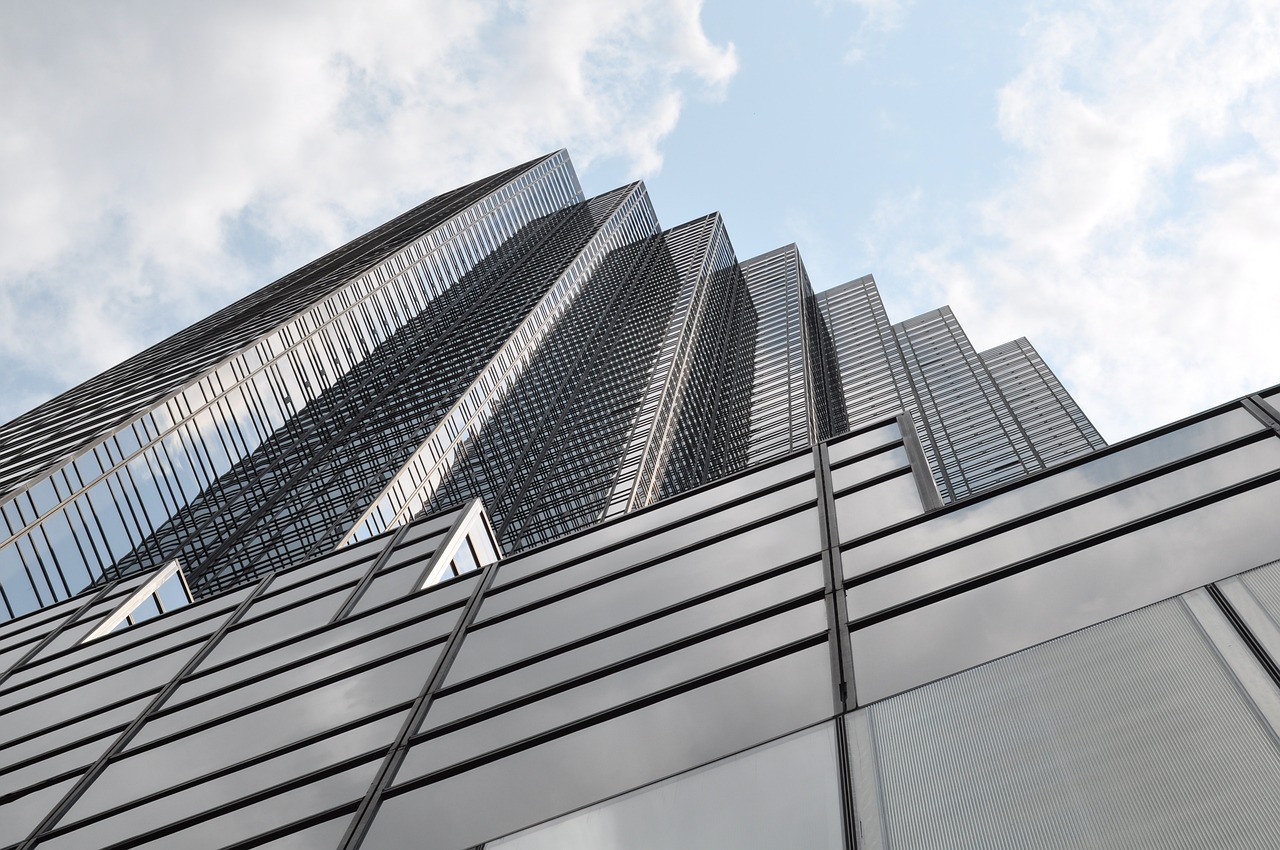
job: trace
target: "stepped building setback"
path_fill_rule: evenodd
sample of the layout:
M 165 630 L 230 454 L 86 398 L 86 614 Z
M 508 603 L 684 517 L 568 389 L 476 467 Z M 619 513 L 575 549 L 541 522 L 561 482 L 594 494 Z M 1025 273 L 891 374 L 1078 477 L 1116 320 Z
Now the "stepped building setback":
M 563 150 L 436 197 L 0 428 L 0 848 L 545 848 L 1268 847 L 1280 826 L 1280 588 L 1280 389 L 1268 390 L 1109 447 L 1027 339 L 977 352 L 947 306 L 891 324 L 870 275 L 816 293 L 794 244 L 740 261 L 718 213 L 663 230 L 640 183 L 586 199 Z

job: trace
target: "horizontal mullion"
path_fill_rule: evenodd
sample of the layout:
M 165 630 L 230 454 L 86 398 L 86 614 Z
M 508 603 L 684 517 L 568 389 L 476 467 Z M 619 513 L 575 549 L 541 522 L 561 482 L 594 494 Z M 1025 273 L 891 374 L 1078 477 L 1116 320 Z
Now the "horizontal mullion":
M 998 534 L 1106 497 L 1165 475 L 1261 441 L 1276 437 L 1267 431 L 1259 431 L 1164 464 L 1093 490 L 1073 496 L 1013 518 L 1005 520 L 961 538 L 941 544 L 925 552 L 902 559 L 847 580 L 853 584 L 859 584 Z M 984 492 L 971 499 L 950 505 L 943 511 L 935 511 L 868 534 L 841 545 L 842 552 L 848 552 L 863 544 L 955 512 L 960 508 L 971 506 L 981 499 L 992 498 L 999 494 Z M 1028 483 L 1023 479 L 1015 482 L 1015 486 Z M 1063 467 L 1053 467 L 1052 471 L 1061 471 Z M 1090 460 L 1094 455 L 1085 455 Z
M 1054 548 L 1005 566 L 993 569 L 965 580 L 930 592 L 850 622 L 850 630 L 860 629 L 997 581 L 1145 528 L 1247 492 L 1280 480 L 1280 468 L 1186 501 L 1167 509 Z

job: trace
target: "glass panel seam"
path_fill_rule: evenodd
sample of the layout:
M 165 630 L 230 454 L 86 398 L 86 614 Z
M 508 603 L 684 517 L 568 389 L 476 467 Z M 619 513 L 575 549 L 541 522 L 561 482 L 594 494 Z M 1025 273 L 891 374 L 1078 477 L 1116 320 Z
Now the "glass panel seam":
M 1241 482 L 1183 502 L 1171 508 L 1112 528 L 953 584 L 860 618 L 850 623 L 850 628 L 855 630 L 877 623 L 1033 568 L 1040 565 L 1196 510 L 1280 480 L 1280 470 L 1274 470 Z
M 44 817 L 20 846 L 20 850 L 31 850 L 42 835 L 57 824 L 103 772 L 111 759 L 125 748 L 130 740 L 138 733 L 149 718 L 177 688 L 185 674 L 194 669 L 212 650 L 234 622 L 245 613 L 253 602 L 270 584 L 273 574 L 264 577 L 213 634 L 207 638 L 203 648 L 195 653 L 171 679 L 168 684 L 162 687 L 151 700 L 99 758 L 84 773 L 80 780 L 71 787 L 58 804 Z

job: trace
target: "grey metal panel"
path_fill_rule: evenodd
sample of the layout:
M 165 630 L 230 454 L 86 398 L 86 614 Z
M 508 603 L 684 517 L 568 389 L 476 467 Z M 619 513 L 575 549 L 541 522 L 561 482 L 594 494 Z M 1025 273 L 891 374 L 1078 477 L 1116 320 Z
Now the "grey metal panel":
M 1252 669 L 1253 685 L 1267 680 L 1243 648 L 1210 641 L 1198 618 L 1215 618 L 1219 635 L 1231 631 L 1221 614 L 1200 603 L 1196 612 L 1180 597 L 1154 605 L 887 700 L 860 711 L 857 723 L 869 726 L 871 755 L 865 745 L 851 754 L 864 763 L 854 778 L 865 785 L 870 776 L 878 777 L 878 789 L 859 789 L 859 798 L 881 797 L 887 847 L 1124 848 L 1272 847 L 1280 828 L 1280 751 L 1274 733 L 1231 669 Z

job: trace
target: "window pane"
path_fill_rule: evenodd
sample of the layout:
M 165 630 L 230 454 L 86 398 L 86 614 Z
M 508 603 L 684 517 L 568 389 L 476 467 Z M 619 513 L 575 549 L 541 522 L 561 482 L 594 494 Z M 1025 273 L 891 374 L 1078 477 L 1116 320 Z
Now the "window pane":
M 171 612 L 190 604 L 190 600 L 178 574 L 174 572 L 156 591 L 165 612 Z
M 344 815 L 325 822 L 259 845 L 255 845 L 255 850 L 316 850 L 320 848 L 327 850 L 338 846 L 349 825 L 351 815 Z
M 349 546 L 324 558 L 298 567 L 283 571 L 273 579 L 269 591 L 275 593 L 315 580 L 326 574 L 340 572 L 345 575 L 362 572 L 361 567 L 367 567 L 382 551 L 389 540 L 386 536 Z
M 374 579 L 348 617 L 354 618 L 357 614 L 383 621 L 399 620 L 405 617 L 402 606 L 408 606 L 417 610 L 427 610 L 465 602 L 474 592 L 477 575 L 466 576 L 432 586 L 424 590 L 416 591 L 410 590 L 421 572 L 419 565 L 410 566 L 381 575 Z M 365 611 L 396 601 L 390 607 L 369 615 L 364 615 Z
M 31 786 L 67 772 L 85 767 L 92 763 L 105 752 L 115 738 L 115 734 L 108 734 L 85 742 L 77 746 L 36 762 L 29 763 L 19 768 L 5 767 L 1 774 L 3 778 L 0 787 L 4 793 Z M 0 749 L 0 758 L 3 758 L 4 751 Z
M 610 708 L 716 671 L 754 655 L 826 630 L 825 609 L 820 601 L 700 642 L 668 654 L 570 688 L 422 742 L 414 748 L 414 754 L 402 770 L 417 774 L 425 774 Z
M 1266 440 L 1179 470 L 1099 499 L 955 549 L 860 585 L 849 594 L 849 614 L 851 621 L 919 596 L 1140 518 L 1149 516 L 1207 492 L 1234 484 L 1249 476 L 1280 466 L 1280 440 Z M 846 577 L 855 576 L 862 565 L 852 558 L 855 552 L 844 553 Z
M 730 848 L 769 850 L 788 847 L 837 850 L 844 847 L 834 733 L 829 723 L 815 729 L 742 753 L 508 838 L 486 844 L 486 850 L 666 850 L 673 847 Z
M 832 703 L 828 647 L 824 644 L 800 651 L 662 701 L 385 800 L 365 843 L 370 847 L 411 847 L 430 834 L 434 847 L 470 847 L 763 742 L 830 716 Z
M 42 663 L 33 663 L 9 678 L 4 685 L 9 688 L 64 670 L 77 681 L 87 677 L 91 669 L 109 669 L 124 663 L 110 661 L 113 657 L 135 658 L 142 654 L 159 652 L 168 647 L 210 634 L 217 628 L 235 605 L 208 604 L 192 606 L 151 623 L 103 637 Z M 244 593 L 228 594 L 235 597 L 230 603 L 242 598 Z
M 280 670 L 282 678 L 291 679 L 298 665 L 351 641 L 410 617 L 417 613 L 411 606 L 408 610 L 394 608 L 401 616 L 395 619 L 379 616 L 347 620 L 312 636 L 249 655 L 229 665 L 186 680 L 169 700 L 170 708 L 223 687 L 236 685 L 269 670 Z M 403 646 L 446 636 L 451 632 L 461 611 L 457 608 L 451 608 L 432 617 L 418 620 L 394 633 L 390 643 L 382 639 L 364 652 L 380 651 L 384 654 L 392 650 L 376 648 L 388 646 Z M 325 654 L 319 664 L 330 664 L 333 670 L 343 669 L 342 665 L 353 663 L 347 650 L 340 656 Z
M 840 540 L 847 541 L 912 517 L 924 514 L 924 510 L 913 475 L 908 472 L 867 488 L 839 497 L 835 500 L 837 521 Z
M 150 663 L 149 657 L 153 655 L 163 655 L 170 644 L 170 640 L 158 640 L 153 644 L 147 641 L 127 647 L 123 651 L 100 657 L 59 672 L 54 668 L 54 675 L 26 684 L 0 697 L 0 704 L 9 705 L 35 698 L 59 689 L 74 685 L 113 670 L 127 672 L 128 668 L 134 665 L 144 666 Z M 186 642 L 206 637 L 212 630 L 212 624 L 197 624 L 172 636 L 175 642 Z
M 34 791 L 0 804 L 0 821 L 4 826 L 6 841 L 22 840 L 30 833 L 72 787 L 77 778 L 72 778 L 62 782 Z
M 152 694 L 110 708 L 102 709 L 76 720 L 60 725 L 20 743 L 9 745 L 0 750 L 0 763 L 14 763 L 35 757 L 71 742 L 84 739 L 114 727 L 119 728 L 134 720 L 152 699 Z M 0 737 L 11 739 L 4 727 L 0 723 Z
M 1026 571 L 941 600 L 851 633 L 859 702 L 873 701 L 1234 574 L 1271 560 L 1280 549 L 1280 524 L 1272 521 L 1280 490 L 1280 482 L 1266 485 L 1060 558 Z
M 384 750 L 391 744 L 404 718 L 397 713 L 199 784 L 126 810 L 93 825 L 92 832 L 105 846 L 199 813 L 273 786 L 301 778 L 318 770 L 367 753 Z M 59 825 L 69 825 L 113 806 L 123 804 L 164 789 L 163 776 L 153 776 L 148 769 L 154 765 L 135 757 L 114 761 L 69 811 Z
M 503 701 L 534 692 L 550 685 L 638 654 L 719 624 L 822 587 L 823 581 L 820 564 L 814 563 L 687 608 L 681 609 L 610 636 L 517 668 L 504 675 L 480 681 L 449 697 L 436 700 L 427 719 L 427 727 L 434 727 Z
M 635 562 L 673 548 L 677 544 L 665 543 L 660 547 L 646 546 L 646 541 L 668 540 L 669 535 L 698 538 L 745 524 L 752 520 L 816 498 L 816 489 L 811 477 L 813 469 L 812 456 L 804 455 L 693 494 L 666 501 L 653 508 L 605 525 L 589 533 L 506 562 L 495 581 L 495 588 L 621 541 L 637 541 L 621 548 L 617 555 Z M 810 479 L 685 525 L 668 533 L 645 534 L 652 530 L 703 510 L 716 507 L 764 488 L 771 482 L 784 480 L 808 472 Z
M 1084 494 L 1233 439 L 1263 430 L 1263 426 L 1247 412 L 1238 408 L 1223 414 L 1104 456 L 955 510 L 940 513 L 923 522 L 852 549 L 862 570 L 881 566 L 1078 495 Z
M 902 440 L 902 433 L 897 423 L 893 422 L 866 432 L 848 437 L 834 439 L 829 442 L 828 454 L 829 462 L 835 464 L 859 454 L 884 445 Z
M 834 491 L 838 492 L 894 470 L 910 466 L 905 448 L 899 447 L 888 451 L 879 453 L 863 460 L 844 466 L 832 469 L 832 482 Z
M 268 798 L 137 846 L 143 848 L 182 848 L 186 850 L 215 850 L 362 797 L 381 763 L 377 759 L 318 781 L 289 789 Z M 50 850 L 99 850 L 104 846 L 94 824 L 41 843 L 41 847 Z
M 327 624 L 349 595 L 351 587 L 343 588 L 272 615 L 239 624 L 224 635 L 201 665 L 204 670 L 244 654 L 257 651 Z
M 426 562 L 437 549 L 442 538 L 442 534 L 432 536 L 426 539 L 410 543 L 402 543 L 388 560 L 386 568 L 392 568 L 406 564 L 416 565 L 419 573 L 425 568 Z
M 1210 642 L 1179 598 L 1154 605 L 884 701 L 849 716 L 856 796 L 864 827 L 881 820 L 882 847 L 1034 847 L 1038 848 L 1129 847 L 1269 847 L 1280 829 L 1280 751 L 1269 727 L 1219 654 L 1226 648 Z
M 200 643 L 148 660 L 147 664 L 127 668 L 72 689 L 0 714 L 0 734 L 10 740 L 32 732 L 60 724 L 78 716 L 97 710 L 101 705 L 158 688 L 170 680 L 199 648 Z
M 305 584 L 301 584 L 282 592 L 269 593 L 257 599 L 246 613 L 243 620 L 250 621 L 277 610 L 291 606 L 302 600 L 335 588 L 353 588 L 372 563 L 362 563 L 328 575 Z
M 267 706 L 253 709 L 221 724 L 193 734 L 208 743 L 190 745 L 219 759 L 232 750 L 248 747 L 247 754 L 259 753 L 357 718 L 361 711 L 376 711 L 416 697 L 441 650 L 438 644 L 352 675 L 331 681 Z M 229 693 L 216 700 L 196 703 L 150 720 L 131 742 L 131 749 L 213 718 L 216 712 L 236 712 L 255 706 L 263 699 L 279 691 L 269 679 Z M 305 671 L 311 678 L 340 671 L 341 667 L 326 669 L 318 665 Z M 236 734 L 244 736 L 244 741 L 229 741 Z
M 155 596 L 153 594 L 148 596 L 139 603 L 129 615 L 135 624 L 140 623 L 158 616 L 160 612 Z
M 658 609 L 819 551 L 816 510 L 808 510 L 616 579 L 492 625 L 470 631 L 451 670 L 451 677 L 456 681 L 557 646 L 566 642 L 653 612 Z M 554 574 L 555 585 L 576 584 L 575 576 L 607 572 L 595 561 Z M 543 581 L 536 581 L 507 593 L 522 601 L 543 588 Z

